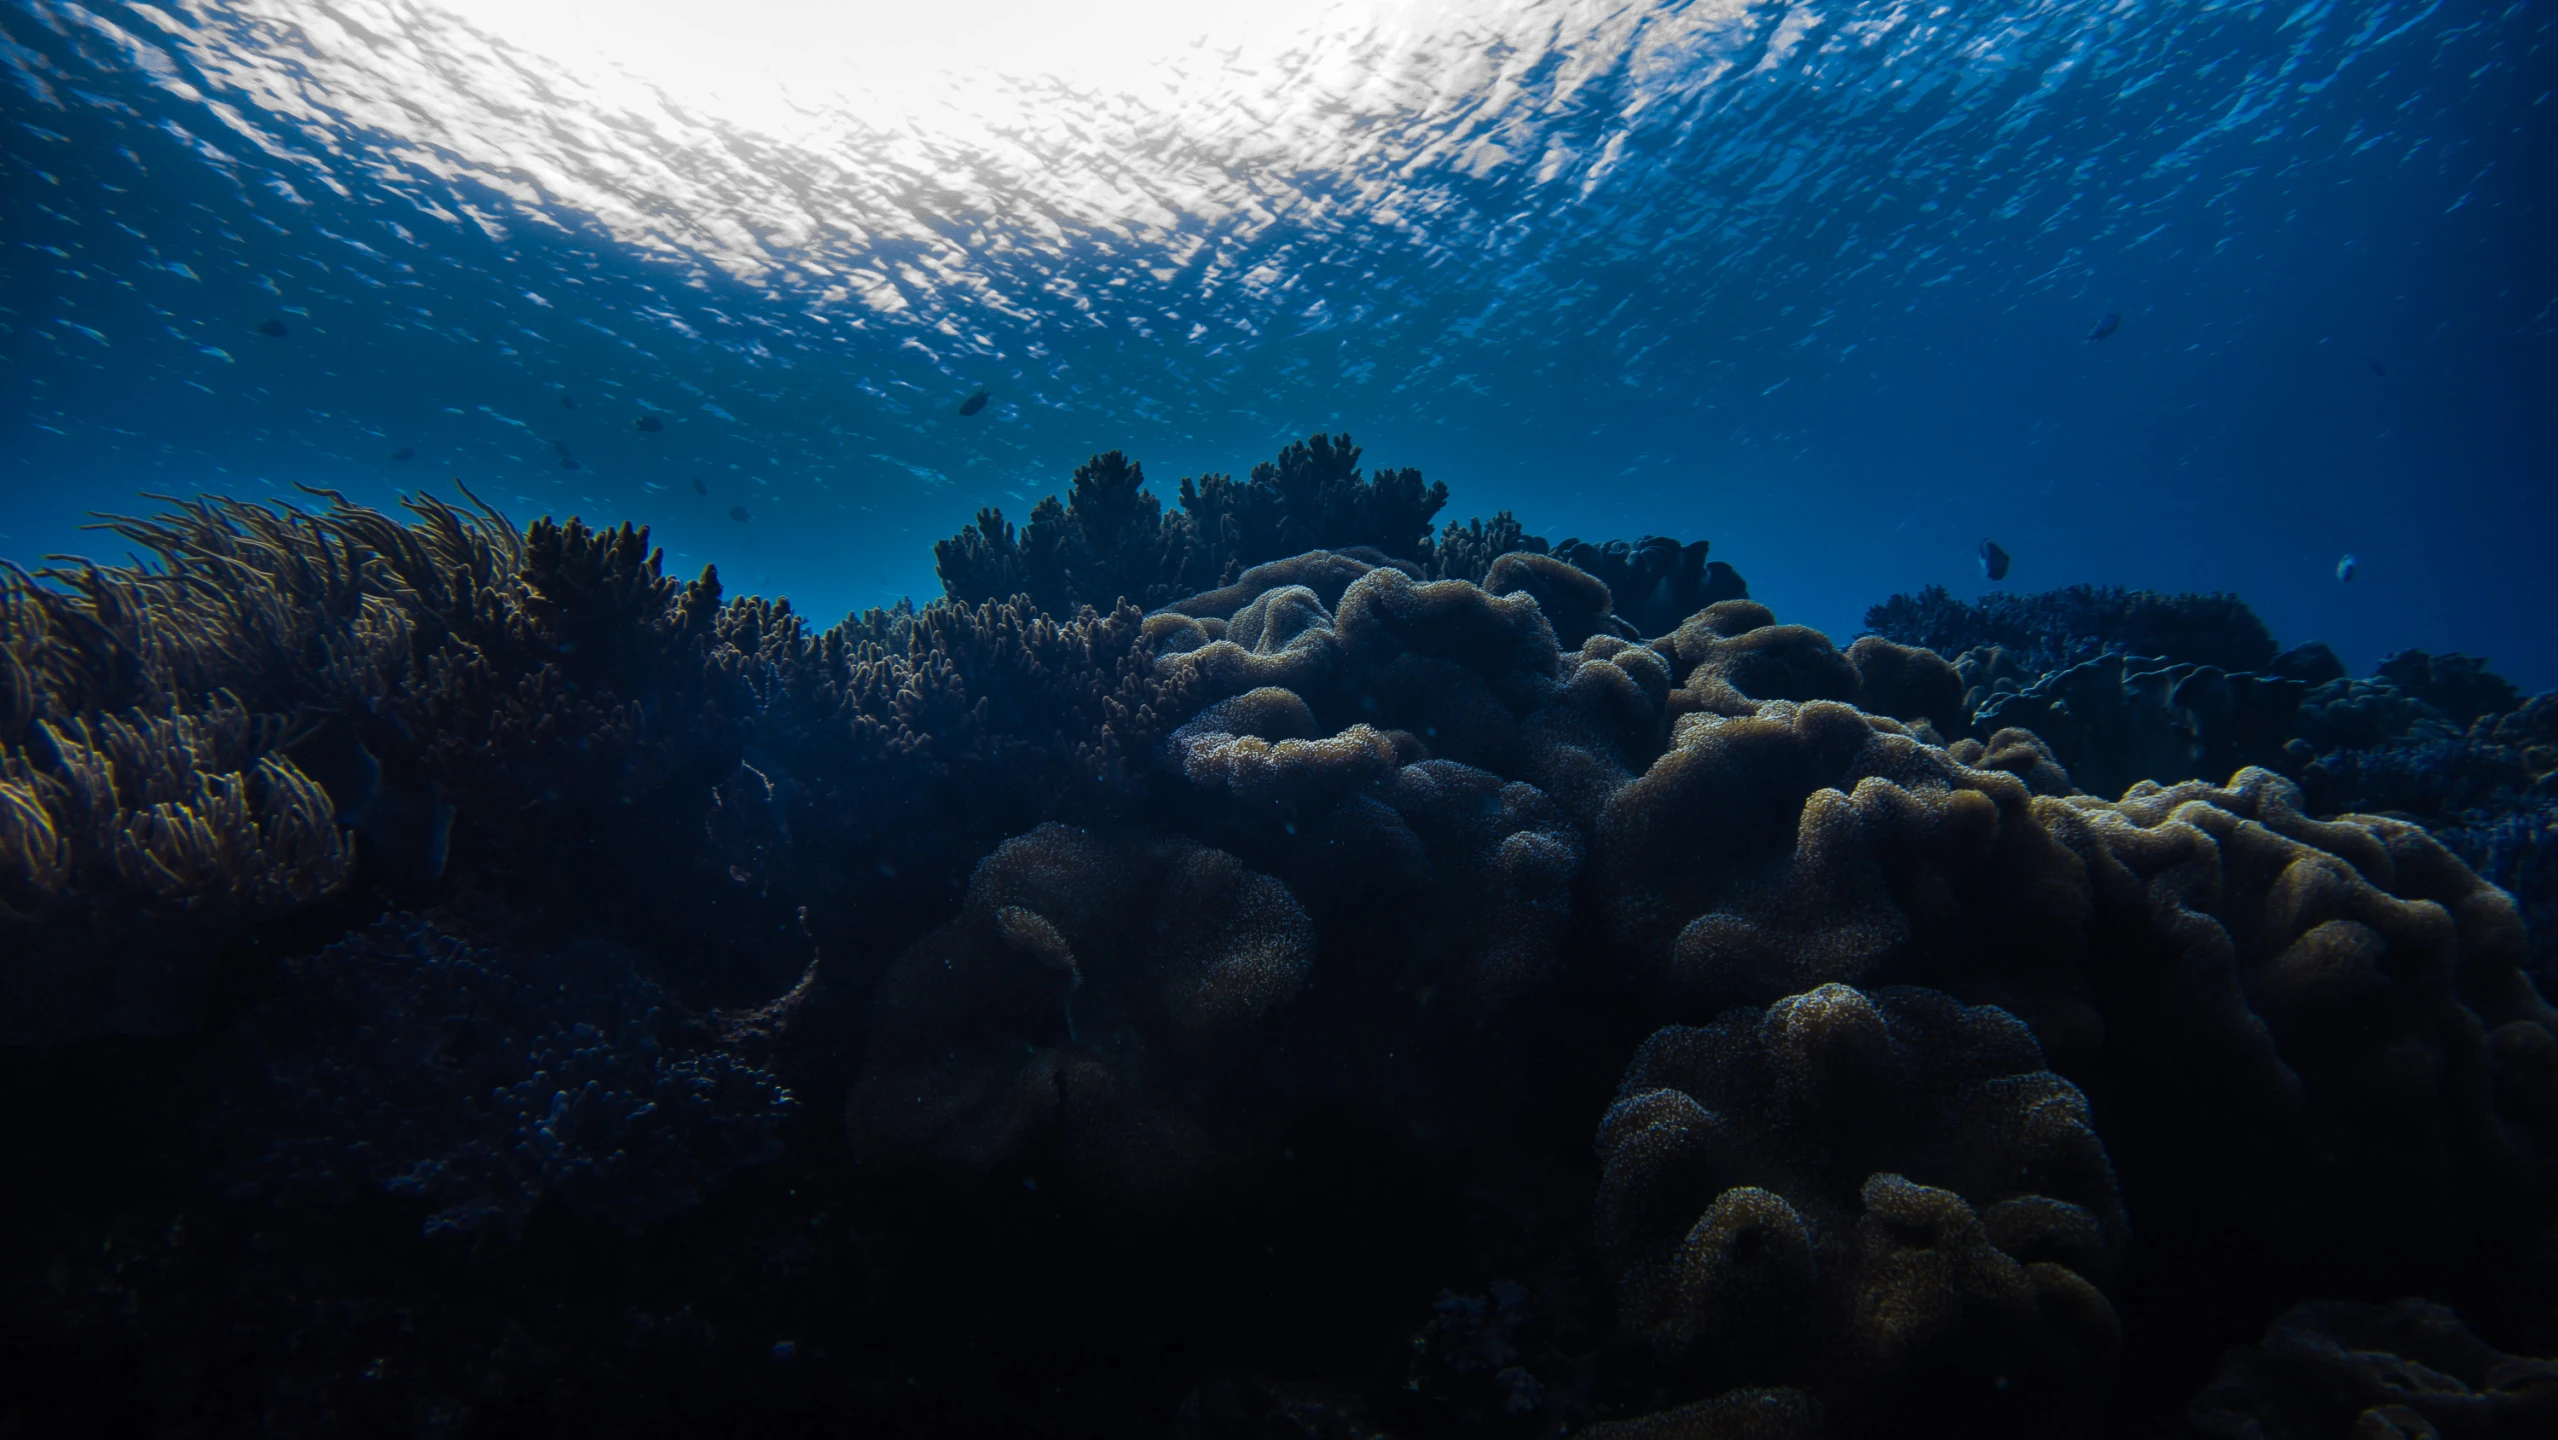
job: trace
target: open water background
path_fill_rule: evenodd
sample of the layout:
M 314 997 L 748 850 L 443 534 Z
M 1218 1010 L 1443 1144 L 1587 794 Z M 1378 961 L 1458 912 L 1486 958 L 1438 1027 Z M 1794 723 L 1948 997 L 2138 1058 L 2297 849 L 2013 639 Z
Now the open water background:
M 1374 464 L 1418 466 L 1456 492 L 1445 519 L 1509 508 L 1549 537 L 1706 536 L 1781 615 L 1850 636 L 1868 603 L 1933 581 L 1977 595 L 1982 536 L 2014 552 L 2013 589 L 2088 582 L 2242 591 L 2288 643 L 2326 637 L 2358 671 L 2403 645 L 2486 653 L 2526 688 L 2558 686 L 2558 142 L 2558 5 L 2419 0 L 2372 3 L 1274 3 L 1235 23 L 1178 8 L 981 5 L 935 14 L 634 3 L 606 25 L 536 2 L 147 4 L 0 0 L 0 558 L 104 550 L 76 526 L 145 492 L 283 495 L 298 481 L 377 504 L 457 477 L 507 512 L 646 522 L 682 569 L 715 561 L 733 590 L 786 594 L 818 616 L 936 591 L 928 546 L 992 503 L 1017 521 L 1093 450 L 1127 449 L 1168 497 L 1180 475 L 1243 469 L 1317 428 L 1353 431 Z

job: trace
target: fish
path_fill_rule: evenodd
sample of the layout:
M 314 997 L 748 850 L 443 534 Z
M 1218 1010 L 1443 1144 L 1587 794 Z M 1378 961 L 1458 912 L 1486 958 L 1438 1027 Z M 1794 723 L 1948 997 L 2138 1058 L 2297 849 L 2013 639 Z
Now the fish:
M 403 462 L 414 459 L 417 453 L 414 446 L 402 446 L 391 453 L 388 458 L 395 462 Z
M 2387 369 L 2377 359 L 2367 359 L 2367 366 L 2377 378 L 2385 379 L 2389 376 Z
M 698 495 L 707 496 L 708 488 L 702 478 L 696 475 L 691 477 L 692 485 Z
M 987 390 L 980 388 L 958 406 L 958 414 L 962 416 L 972 416 L 983 410 L 988 402 L 989 395 Z
M 747 522 L 750 518 L 749 512 L 742 506 L 731 506 L 727 512 L 732 520 L 740 522 Z
M 424 860 L 428 879 L 440 879 L 448 862 L 453 822 L 456 814 L 456 807 L 448 803 L 435 803 L 430 813 Z M 432 786 L 431 793 L 440 799 L 442 791 L 440 783 Z
M 561 467 L 566 470 L 577 470 L 583 467 L 564 442 L 556 439 L 551 443 L 559 458 Z
M 290 333 L 289 327 L 282 321 L 272 318 L 267 318 L 258 322 L 254 327 L 257 333 L 273 338 L 282 338 Z
M 658 433 L 664 429 L 663 421 L 655 414 L 644 414 L 635 421 L 635 429 L 644 433 Z
M 2102 341 L 2115 333 L 2120 327 L 2122 319 L 2120 313 L 2107 313 L 2087 336 L 2088 342 L 2092 343 Z
M 2337 579 L 2341 582 L 2349 583 L 2353 580 L 2358 568 L 2358 559 L 2355 554 L 2348 552 L 2343 555 L 2336 564 L 2335 571 Z
M 1993 582 L 2002 581 L 2010 571 L 2011 557 L 1993 540 L 1985 538 L 1980 544 L 1978 551 L 1979 558 L 1984 575 Z
M 578 408 L 572 396 L 563 390 L 558 396 L 559 405 L 564 409 L 573 410 Z

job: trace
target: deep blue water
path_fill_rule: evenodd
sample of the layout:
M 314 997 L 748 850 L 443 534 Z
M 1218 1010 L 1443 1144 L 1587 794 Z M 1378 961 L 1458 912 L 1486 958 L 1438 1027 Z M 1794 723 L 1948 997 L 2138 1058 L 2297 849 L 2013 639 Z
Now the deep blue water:
M 2526 689 L 2558 686 L 2558 459 L 2558 7 L 2536 3 L 2024 4 L 1305 5 L 1249 35 L 1124 27 L 1101 52 L 1053 56 L 996 5 L 980 34 L 812 32 L 733 6 L 688 23 L 641 6 L 597 38 L 570 21 L 463 20 L 427 4 L 83 5 L 8 0 L 0 136 L 0 558 L 98 550 L 83 513 L 145 506 L 137 492 L 287 495 L 298 481 L 374 503 L 457 478 L 520 520 L 541 512 L 648 523 L 676 561 L 824 615 L 936 590 L 928 545 L 993 503 L 1017 520 L 1091 451 L 1127 449 L 1168 496 L 1180 475 L 1241 470 L 1315 428 L 1351 430 L 1377 465 L 1415 465 L 1456 492 L 1445 519 L 1510 507 L 1546 535 L 1707 537 L 1781 615 L 1850 636 L 1868 604 L 1933 581 L 1981 593 L 1974 546 L 1991 535 L 2016 556 L 2011 589 L 2089 581 L 2245 593 L 2286 643 L 2325 637 L 2359 670 L 2404 645 L 2485 653 Z

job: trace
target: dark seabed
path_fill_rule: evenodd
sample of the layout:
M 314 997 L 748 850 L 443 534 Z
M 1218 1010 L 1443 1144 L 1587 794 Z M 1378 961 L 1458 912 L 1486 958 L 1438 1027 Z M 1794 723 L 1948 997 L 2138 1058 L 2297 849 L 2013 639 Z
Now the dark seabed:
M 0 1435 L 808 1434 L 1251 1437 L 2546 1437 L 2558 1430 L 2558 487 L 2558 14 L 2527 3 L 2043 6 L 1274 0 L 1241 19 L 1174 4 L 867 6 L 0 3 L 0 1085 Z

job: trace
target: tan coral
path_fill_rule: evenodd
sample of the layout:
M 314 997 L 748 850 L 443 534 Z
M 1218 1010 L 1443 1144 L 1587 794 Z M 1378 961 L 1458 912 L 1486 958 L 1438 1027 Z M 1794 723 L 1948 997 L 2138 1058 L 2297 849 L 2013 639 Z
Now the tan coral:
M 1871 993 L 1828 984 L 1768 1008 L 1735 1010 L 1704 1029 L 1664 1029 L 1638 1052 L 1596 1142 L 1605 1170 L 1594 1225 L 1620 1285 L 1625 1321 L 1662 1354 L 1685 1365 L 1704 1385 L 1798 1384 L 1849 1417 L 1888 1407 L 1895 1386 L 1928 1368 L 1946 1367 L 2093 1402 L 2121 1337 L 2104 1292 L 2128 1235 L 2112 1172 L 2078 1091 L 2046 1070 L 2025 1028 L 1995 1008 L 1965 1008 L 1936 992 L 1904 987 Z

